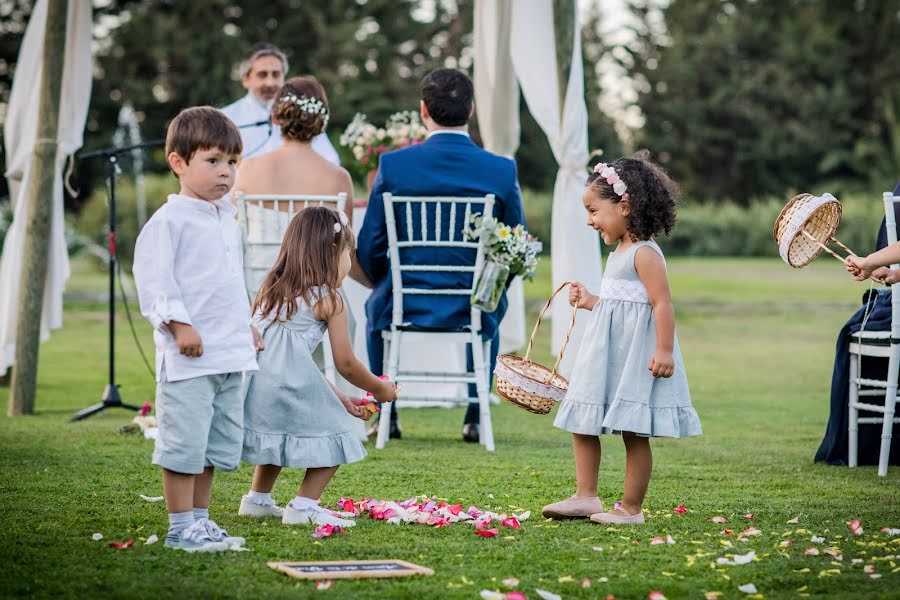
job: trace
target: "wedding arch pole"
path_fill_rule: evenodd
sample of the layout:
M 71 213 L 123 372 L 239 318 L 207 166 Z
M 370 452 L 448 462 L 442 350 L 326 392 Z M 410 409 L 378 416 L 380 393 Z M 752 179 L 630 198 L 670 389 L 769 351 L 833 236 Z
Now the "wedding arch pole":
M 587 133 L 587 107 L 585 102 L 580 23 L 576 1 L 535 0 L 531 2 L 514 2 L 511 20 L 510 53 L 517 80 L 530 112 L 547 137 L 553 154 L 558 164 L 558 171 L 553 193 L 551 255 L 553 288 L 568 280 L 582 281 L 589 289 L 598 290 L 603 275 L 598 234 L 586 226 L 582 197 L 589 156 Z M 565 340 L 570 308 L 563 298 L 555 302 L 552 311 L 552 350 L 557 353 Z M 587 315 L 580 314 L 565 358 L 559 370 L 567 375 L 578 350 Z M 559 32 L 555 30 L 554 22 L 560 22 Z
M 12 378 L 8 410 L 9 416 L 34 413 L 41 317 L 48 267 L 50 227 L 53 205 L 51 200 L 56 179 L 57 140 L 67 24 L 68 0 L 48 0 L 43 49 L 43 55 L 38 113 L 37 138 L 34 148 L 30 174 L 24 256 L 19 293 L 19 316 L 17 328 L 16 365 Z
M 474 49 L 475 57 L 473 75 L 479 132 L 486 150 L 512 159 L 520 143 L 519 92 L 509 51 L 511 0 L 476 0 L 474 8 Z M 526 341 L 526 329 L 524 303 L 524 288 L 521 278 L 516 277 L 507 291 L 509 302 L 507 312 L 500 324 L 500 353 L 508 353 L 522 349 Z

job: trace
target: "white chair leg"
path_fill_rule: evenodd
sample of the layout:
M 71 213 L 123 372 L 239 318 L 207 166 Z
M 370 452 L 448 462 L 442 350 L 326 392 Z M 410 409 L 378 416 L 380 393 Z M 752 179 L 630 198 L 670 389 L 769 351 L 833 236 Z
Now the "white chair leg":
M 848 409 L 848 465 L 851 469 L 857 466 L 858 458 L 858 422 L 859 412 L 857 406 L 859 398 L 859 389 L 856 381 L 858 377 L 858 357 L 851 352 L 849 359 Z
M 379 425 L 376 442 L 376 449 L 383 449 L 389 440 L 390 420 L 391 413 L 393 409 L 393 403 L 383 403 L 381 406 L 381 412 L 379 418 Z M 393 347 L 398 345 L 391 342 L 393 338 L 385 338 L 383 341 L 383 362 L 382 373 L 388 373 L 390 368 L 390 358 Z
M 888 388 L 888 394 L 886 394 L 885 412 L 884 416 L 881 439 L 878 469 L 878 475 L 881 477 L 887 477 L 890 450 L 894 420 L 896 401 L 896 389 Z
M 486 451 L 492 452 L 495 450 L 490 410 L 489 385 L 486 376 L 485 364 L 486 358 L 484 345 L 477 336 L 473 338 L 472 348 L 474 373 L 476 378 L 476 387 L 479 401 L 480 423 L 480 441 L 485 447 Z

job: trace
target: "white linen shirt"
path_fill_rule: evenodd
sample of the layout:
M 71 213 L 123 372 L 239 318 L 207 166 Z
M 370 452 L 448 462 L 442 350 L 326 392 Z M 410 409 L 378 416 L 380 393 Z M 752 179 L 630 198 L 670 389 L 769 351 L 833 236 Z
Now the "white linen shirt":
M 227 197 L 211 202 L 173 193 L 144 225 L 136 242 L 133 269 L 141 312 L 153 325 L 156 350 L 156 378 L 160 382 L 163 371 L 168 382 L 208 375 L 257 370 L 256 355 L 250 330 L 251 314 L 244 280 L 241 235 L 235 218 L 236 210 Z M 200 337 L 204 349 L 201 357 L 190 357 L 180 354 L 172 333 L 163 325 L 172 321 L 191 324 Z
M 248 92 L 244 97 L 229 105 L 225 106 L 221 110 L 236 126 L 247 125 L 266 120 L 267 125 L 262 125 L 239 128 L 243 144 L 243 158 L 250 158 L 262 155 L 275 149 L 282 145 L 281 128 L 271 123 L 271 108 Z M 311 140 L 311 148 L 328 161 L 336 165 L 340 164 L 338 153 L 334 148 L 324 131 Z

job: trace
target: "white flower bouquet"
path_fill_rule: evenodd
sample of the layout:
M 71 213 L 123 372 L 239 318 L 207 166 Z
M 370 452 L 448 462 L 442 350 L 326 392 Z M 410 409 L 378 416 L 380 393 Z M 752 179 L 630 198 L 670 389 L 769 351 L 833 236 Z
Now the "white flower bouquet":
M 405 147 L 423 141 L 427 135 L 427 131 L 420 121 L 418 113 L 411 111 L 402 111 L 393 114 L 387 119 L 385 126 L 380 128 L 369 122 L 364 114 L 358 113 L 342 134 L 339 141 L 341 146 L 350 148 L 356 161 L 358 170 L 365 174 L 376 171 L 378 164 L 378 157 L 383 153 Z
M 497 219 L 474 213 L 463 230 L 464 237 L 471 240 L 484 239 L 485 261 L 472 297 L 472 304 L 486 312 L 494 312 L 510 277 L 519 276 L 526 280 L 531 280 L 535 274 L 542 245 L 521 224 L 514 227 L 501 223 Z

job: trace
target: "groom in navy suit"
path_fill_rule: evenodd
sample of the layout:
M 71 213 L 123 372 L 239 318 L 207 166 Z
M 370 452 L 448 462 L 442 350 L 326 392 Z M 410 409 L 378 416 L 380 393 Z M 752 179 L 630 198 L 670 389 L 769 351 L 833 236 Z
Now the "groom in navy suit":
M 428 74 L 422 81 L 420 111 L 423 123 L 429 132 L 425 142 L 382 155 L 358 241 L 357 256 L 359 264 L 374 284 L 374 289 L 366 304 L 369 363 L 373 373 L 381 375 L 383 368 L 383 344 L 381 332 L 390 328 L 392 312 L 392 289 L 388 253 L 388 242 L 382 195 L 387 192 L 400 196 L 446 196 L 475 197 L 495 194 L 494 217 L 511 226 L 525 223 L 515 162 L 480 149 L 469 137 L 467 123 L 474 111 L 473 84 L 465 74 L 453 69 L 439 69 Z M 425 330 L 464 326 L 470 322 L 470 304 L 467 296 L 444 297 L 437 300 L 433 296 L 413 295 L 405 299 L 404 320 Z M 413 261 L 420 264 L 471 264 L 475 257 L 470 249 L 454 254 L 448 249 L 419 248 Z M 482 313 L 482 337 L 492 342 L 490 356 L 492 373 L 499 347 L 498 326 L 508 306 L 505 293 L 494 313 Z M 469 403 L 464 421 L 463 438 L 469 442 L 478 442 L 479 404 Z M 467 287 L 471 283 L 449 281 L 472 276 L 464 273 L 431 273 L 433 285 L 443 287 Z M 395 419 L 391 425 L 391 438 L 400 438 L 399 427 Z M 398 215 L 398 230 L 405 228 L 405 215 Z M 469 385 L 469 397 L 476 397 L 475 386 Z M 470 348 L 467 353 L 468 367 L 473 367 Z M 418 219 L 414 219 L 414 228 L 419 229 Z M 398 415 L 395 407 L 391 417 Z

